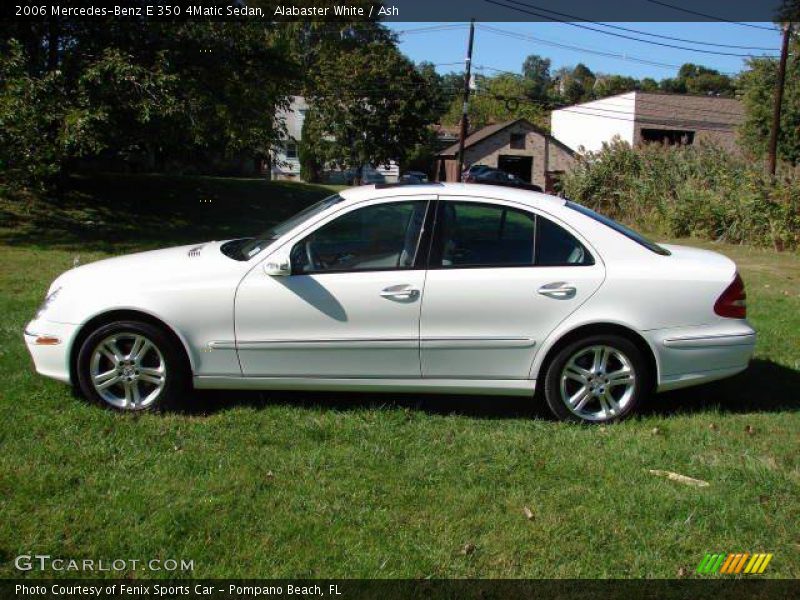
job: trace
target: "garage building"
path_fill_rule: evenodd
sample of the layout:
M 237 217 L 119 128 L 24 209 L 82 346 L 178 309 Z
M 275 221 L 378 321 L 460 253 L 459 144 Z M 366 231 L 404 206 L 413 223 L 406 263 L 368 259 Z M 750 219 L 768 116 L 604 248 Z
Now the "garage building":
M 464 168 L 477 164 L 485 165 L 497 168 L 520 177 L 524 181 L 538 185 L 547 191 L 553 191 L 560 176 L 574 164 L 574 151 L 525 119 L 521 118 L 514 120 L 487 126 L 469 135 L 465 141 L 464 160 Z M 437 154 L 436 169 L 436 181 L 459 181 L 458 156 L 459 144 L 455 143 Z

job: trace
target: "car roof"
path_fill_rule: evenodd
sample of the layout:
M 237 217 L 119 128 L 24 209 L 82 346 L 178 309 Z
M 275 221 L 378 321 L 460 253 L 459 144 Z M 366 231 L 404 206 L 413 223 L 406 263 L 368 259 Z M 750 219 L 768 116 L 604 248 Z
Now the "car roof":
M 339 193 L 346 203 L 355 203 L 375 199 L 403 196 L 433 195 L 456 196 L 479 199 L 492 200 L 505 200 L 535 206 L 548 207 L 563 206 L 566 200 L 556 196 L 519 188 L 477 183 L 428 183 L 412 185 L 368 185 L 353 187 L 343 190 Z

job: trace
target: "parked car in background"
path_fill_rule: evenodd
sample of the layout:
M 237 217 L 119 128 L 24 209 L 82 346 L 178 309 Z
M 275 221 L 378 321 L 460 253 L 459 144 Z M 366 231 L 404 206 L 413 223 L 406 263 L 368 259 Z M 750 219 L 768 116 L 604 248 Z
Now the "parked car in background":
M 23 336 L 39 373 L 78 387 L 87 398 L 121 411 L 139 411 L 190 400 L 189 389 L 271 389 L 504 394 L 533 399 L 536 391 L 558 418 L 587 422 L 614 422 L 632 413 L 652 392 L 680 388 L 727 377 L 746 369 L 757 337 L 746 320 L 745 287 L 732 261 L 718 253 L 677 245 L 659 245 L 583 206 L 556 197 L 508 187 L 454 183 L 387 187 L 363 185 L 326 198 L 257 236 L 146 252 L 94 262 L 65 272 L 53 282 L 39 311 L 26 328 Z
M 485 165 L 480 164 L 476 164 L 471 166 L 467 169 L 462 172 L 461 179 L 464 182 L 470 182 L 470 178 L 475 176 L 480 173 L 486 171 L 496 170 L 495 168 Z
M 428 177 L 425 173 L 418 171 L 408 171 L 400 176 L 399 181 L 401 183 L 405 183 L 420 184 L 428 182 Z
M 486 168 L 478 171 L 476 174 L 468 176 L 466 181 L 470 183 L 479 183 L 508 186 L 538 192 L 543 192 L 542 188 L 538 185 L 527 183 L 520 178 L 514 175 L 498 169 L 490 168 Z

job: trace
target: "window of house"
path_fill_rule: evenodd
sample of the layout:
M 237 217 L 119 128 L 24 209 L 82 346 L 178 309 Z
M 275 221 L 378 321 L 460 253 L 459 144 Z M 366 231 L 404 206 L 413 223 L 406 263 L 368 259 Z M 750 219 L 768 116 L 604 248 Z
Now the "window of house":
M 526 146 L 525 141 L 526 137 L 524 133 L 512 133 L 510 140 L 510 148 L 524 150 Z
M 641 128 L 641 135 L 642 141 L 646 143 L 660 143 L 666 145 L 689 145 L 693 144 L 694 136 L 695 132 L 688 130 L 673 130 L 649 128 Z
M 293 141 L 286 142 L 286 147 L 285 151 L 287 159 L 298 159 L 298 148 L 297 143 Z
M 322 226 L 293 247 L 291 253 L 292 270 L 296 274 L 354 271 L 407 269 L 414 266 L 428 201 L 409 201 L 374 205 L 351 211 Z

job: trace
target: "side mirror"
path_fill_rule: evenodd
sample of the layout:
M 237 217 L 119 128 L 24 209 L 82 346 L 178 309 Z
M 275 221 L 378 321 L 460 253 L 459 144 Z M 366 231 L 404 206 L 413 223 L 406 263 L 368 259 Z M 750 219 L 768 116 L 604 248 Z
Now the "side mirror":
M 279 250 L 279 251 L 267 258 L 263 268 L 265 273 L 270 276 L 286 276 L 291 275 L 291 262 L 289 254 Z

